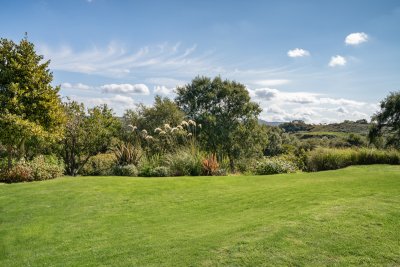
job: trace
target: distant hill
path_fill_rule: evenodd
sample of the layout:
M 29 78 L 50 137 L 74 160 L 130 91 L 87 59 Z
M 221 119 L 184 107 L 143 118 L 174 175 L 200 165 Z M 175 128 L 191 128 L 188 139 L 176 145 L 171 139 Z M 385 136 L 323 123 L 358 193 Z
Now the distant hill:
M 364 120 L 360 120 L 355 122 L 353 121 L 346 121 L 339 123 L 334 123 L 323 125 L 313 125 L 312 129 L 309 131 L 314 132 L 335 132 L 352 133 L 356 133 L 364 135 L 367 135 L 369 131 L 371 124 L 367 122 Z
M 278 126 L 286 122 L 271 122 L 260 119 L 258 119 L 259 124 L 263 125 L 274 126 Z

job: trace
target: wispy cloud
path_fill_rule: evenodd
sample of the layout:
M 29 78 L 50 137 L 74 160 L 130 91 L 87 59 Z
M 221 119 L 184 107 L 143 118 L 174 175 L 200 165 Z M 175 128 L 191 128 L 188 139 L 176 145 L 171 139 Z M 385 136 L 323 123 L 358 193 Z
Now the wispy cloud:
M 148 95 L 150 92 L 148 88 L 145 84 L 106 84 L 100 87 L 104 93 L 131 94 L 135 94 Z
M 39 53 L 45 55 L 45 58 L 51 58 L 51 69 L 58 70 L 90 74 L 97 74 L 114 77 L 123 77 L 133 73 L 143 72 L 157 74 L 161 71 L 167 74 L 172 71 L 191 74 L 212 69 L 212 59 L 209 52 L 201 53 L 196 53 L 196 44 L 190 47 L 184 48 L 179 43 L 172 45 L 167 44 L 167 43 L 155 46 L 146 46 L 141 48 L 136 51 L 131 51 L 118 43 L 112 42 L 105 48 L 92 47 L 91 49 L 80 51 L 76 51 L 69 46 L 63 46 L 55 49 L 45 45 L 39 47 Z
M 368 41 L 368 36 L 366 33 L 362 32 L 358 32 L 356 33 L 352 33 L 348 35 L 345 39 L 345 43 L 348 45 L 357 45 Z
M 347 61 L 343 56 L 337 55 L 336 56 L 332 56 L 330 61 L 329 64 L 330 67 L 342 66 L 346 65 Z
M 287 79 L 270 79 L 268 80 L 257 80 L 253 82 L 253 84 L 261 86 L 267 86 L 265 87 L 273 86 L 277 86 L 287 84 L 291 81 Z

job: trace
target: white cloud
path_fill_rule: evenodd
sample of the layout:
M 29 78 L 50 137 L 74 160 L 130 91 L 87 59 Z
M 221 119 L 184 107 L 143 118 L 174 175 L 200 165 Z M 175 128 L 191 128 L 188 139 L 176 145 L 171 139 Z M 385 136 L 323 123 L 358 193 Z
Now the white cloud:
M 280 101 L 288 103 L 292 103 L 305 104 L 316 103 L 319 101 L 317 97 L 318 95 L 313 93 L 303 92 L 283 92 L 276 89 L 268 88 L 258 88 L 260 89 L 250 90 L 250 96 L 254 96 L 261 100 L 266 101 Z
M 175 88 L 167 88 L 166 86 L 162 85 L 157 85 L 156 87 L 155 85 L 153 92 L 155 93 L 153 94 L 160 95 L 170 95 L 174 93 Z
M 357 45 L 368 41 L 368 36 L 366 33 L 362 32 L 358 32 L 356 33 L 352 33 L 348 35 L 345 39 L 345 43 L 348 45 Z
M 330 61 L 329 64 L 330 67 L 342 66 L 346 65 L 347 61 L 346 60 L 343 56 L 337 55 L 336 56 L 332 56 Z
M 299 48 L 294 48 L 296 49 L 290 50 L 287 52 L 287 54 L 289 57 L 301 57 L 308 56 L 310 55 L 309 51 Z
M 270 86 L 277 86 L 286 84 L 290 82 L 290 80 L 284 79 L 271 79 L 269 80 L 258 80 L 253 82 L 253 84 L 257 84 L 256 85 L 269 87 Z
M 144 84 L 107 84 L 100 87 L 104 93 L 110 93 L 129 94 L 138 94 L 147 95 L 150 93 L 148 87 Z
M 68 83 L 65 83 L 61 84 L 61 88 L 66 89 L 73 89 L 84 90 L 88 90 L 92 88 L 91 86 L 80 83 L 73 84 L 66 82 Z
M 344 119 L 355 120 L 364 118 L 369 119 L 370 115 L 374 113 L 377 109 L 376 105 L 364 102 L 349 99 L 328 97 L 324 95 L 310 92 L 292 92 L 282 91 L 272 88 L 248 89 L 249 93 L 253 100 L 259 103 L 263 111 L 260 117 L 268 121 L 279 121 L 304 120 L 310 123 L 333 122 L 343 121 Z

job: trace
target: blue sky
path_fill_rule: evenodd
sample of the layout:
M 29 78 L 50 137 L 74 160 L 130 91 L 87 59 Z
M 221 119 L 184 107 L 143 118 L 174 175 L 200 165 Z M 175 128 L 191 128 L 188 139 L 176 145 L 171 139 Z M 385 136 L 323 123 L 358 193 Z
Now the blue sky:
M 126 108 L 132 108 L 139 102 L 151 104 L 156 93 L 173 98 L 175 87 L 190 82 L 196 75 L 215 76 L 236 80 L 246 85 L 253 100 L 259 103 L 263 109 L 261 117 L 270 121 L 284 121 L 300 119 L 316 123 L 369 118 L 377 109 L 377 104 L 391 91 L 400 90 L 400 1 L 298 1 L 222 1 L 113 1 L 109 0 L 41 1 L 1 1 L 0 28 L 1 37 L 19 41 L 27 31 L 29 38 L 36 45 L 37 51 L 51 61 L 51 68 L 54 74 L 54 84 L 62 86 L 61 95 L 84 102 L 88 107 L 107 102 L 120 116 Z

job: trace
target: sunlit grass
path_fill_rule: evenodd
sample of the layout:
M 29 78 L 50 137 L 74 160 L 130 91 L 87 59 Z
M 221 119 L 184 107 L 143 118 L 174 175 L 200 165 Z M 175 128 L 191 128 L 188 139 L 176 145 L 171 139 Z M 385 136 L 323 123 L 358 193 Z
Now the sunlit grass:
M 143 266 L 147 265 L 162 266 L 268 265 L 272 266 L 291 265 L 380 265 L 391 266 L 400 265 L 400 166 L 375 165 L 371 166 L 357 166 L 335 171 L 264 176 L 194 177 L 160 178 L 88 177 L 71 178 L 67 177 L 48 181 L 19 184 L 0 184 L 0 266 Z

